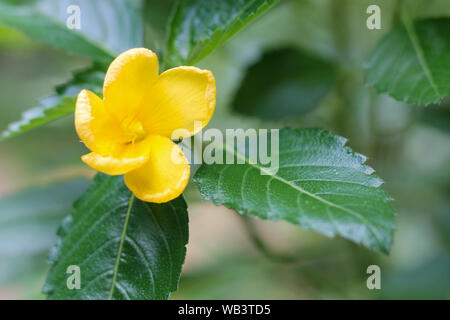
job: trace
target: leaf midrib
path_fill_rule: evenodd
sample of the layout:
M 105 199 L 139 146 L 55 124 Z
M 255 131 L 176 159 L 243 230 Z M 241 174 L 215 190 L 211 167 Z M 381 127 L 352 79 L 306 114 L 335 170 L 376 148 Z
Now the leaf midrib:
M 267 2 L 260 4 L 252 14 L 247 16 L 251 18 L 245 20 L 241 17 L 246 10 L 254 4 L 250 0 L 238 11 L 234 18 L 230 17 L 226 22 L 222 28 L 217 28 L 209 35 L 197 40 L 195 46 L 190 48 L 190 52 L 188 56 L 185 60 L 185 63 L 190 64 L 195 62 L 196 57 L 193 56 L 195 51 L 198 47 L 206 44 L 208 48 L 208 43 L 212 37 L 216 32 L 221 32 L 222 34 L 217 42 L 216 48 L 235 35 L 239 30 L 229 33 L 229 31 L 233 25 L 239 22 L 244 23 L 243 28 L 250 23 L 259 16 L 257 14 L 265 4 L 267 6 Z M 265 12 L 279 2 L 279 0 L 275 0 L 272 4 L 268 4 L 268 8 L 266 8 Z M 210 48 L 211 47 L 212 43 L 209 43 Z
M 114 268 L 112 281 L 109 294 L 108 300 L 111 300 L 116 286 L 118 271 L 120 263 L 120 259 L 122 252 L 123 246 L 126 236 L 128 226 L 129 218 L 131 214 L 131 210 L 133 205 L 134 199 L 134 194 L 132 194 L 130 198 L 124 222 L 124 226 L 122 232 L 119 242 L 119 245 L 117 254 Z
M 116 55 L 116 53 L 103 45 L 99 42 L 86 36 L 84 33 L 73 31 L 70 32 L 72 33 L 81 40 L 85 41 L 85 42 L 94 47 L 95 47 L 108 56 L 103 57 L 106 59 L 109 57 L 112 58 Z M 38 15 L 45 19 L 63 29 L 66 27 L 57 19 L 56 18 L 44 13 L 41 11 L 34 8 L 33 10 L 34 14 Z
M 428 80 L 436 95 L 441 96 L 441 94 L 434 79 L 430 69 L 424 55 L 424 53 L 412 22 L 408 15 L 404 14 L 403 17 L 403 23 L 407 32 L 409 38 L 412 44 L 420 64 Z

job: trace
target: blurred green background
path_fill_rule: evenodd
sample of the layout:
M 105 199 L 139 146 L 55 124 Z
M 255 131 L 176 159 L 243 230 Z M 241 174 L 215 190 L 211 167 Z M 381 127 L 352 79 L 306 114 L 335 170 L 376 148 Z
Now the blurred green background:
M 365 9 L 375 1 L 357 0 L 285 0 L 200 63 L 200 67 L 212 70 L 217 80 L 218 97 L 216 112 L 209 126 L 218 128 L 279 127 L 287 125 L 298 127 L 321 126 L 349 139 L 348 146 L 370 158 L 368 162 L 385 182 L 384 186 L 395 201 L 397 228 L 391 253 L 387 256 L 370 251 L 340 238 L 330 239 L 285 223 L 251 220 L 252 229 L 234 212 L 201 199 L 193 182 L 185 193 L 189 207 L 190 223 L 190 241 L 179 289 L 171 298 L 180 299 L 413 299 L 450 298 L 450 171 L 449 98 L 440 106 L 411 106 L 398 102 L 387 96 L 377 94 L 363 83 L 363 63 L 376 43 L 390 27 L 395 1 L 376 1 L 382 8 L 382 30 L 368 30 L 365 25 L 367 16 Z M 71 203 L 83 192 L 94 172 L 82 164 L 79 157 L 87 151 L 76 136 L 72 116 L 39 129 L 0 143 L 0 299 L 34 299 L 45 298 L 40 292 L 47 270 L 45 259 L 49 249 L 56 239 L 55 232 L 60 222 L 71 211 Z M 284 47 L 296 48 L 327 61 L 337 69 L 337 83 L 316 108 L 300 116 L 282 121 L 265 121 L 239 115 L 232 110 L 234 98 L 248 67 L 257 61 L 265 51 Z M 20 118 L 21 113 L 34 105 L 37 98 L 51 94 L 54 86 L 70 78 L 71 72 L 91 64 L 88 60 L 32 42 L 17 32 L 0 27 L 0 129 L 6 128 L 7 124 Z M 156 51 L 160 48 L 171 1 L 157 1 L 148 10 L 146 46 Z M 411 1 L 420 17 L 450 14 L 448 1 Z M 368 290 L 366 286 L 366 268 L 374 263 L 381 267 L 381 290 Z M 291 261 L 280 261 L 283 256 L 296 258 Z M 265 250 L 261 250 L 260 240 L 266 244 Z

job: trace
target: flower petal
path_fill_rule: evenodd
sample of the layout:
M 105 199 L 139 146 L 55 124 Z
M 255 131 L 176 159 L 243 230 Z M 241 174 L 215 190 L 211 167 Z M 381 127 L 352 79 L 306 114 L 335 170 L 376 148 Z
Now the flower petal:
M 82 90 L 78 95 L 75 108 L 75 126 L 77 133 L 80 138 L 90 150 L 103 155 L 110 153 L 115 147 L 117 142 L 121 141 L 126 138 L 121 136 L 120 130 L 117 130 L 118 126 L 117 122 L 107 113 L 102 99 L 89 90 Z
M 93 152 L 92 152 L 81 157 L 82 161 L 94 169 L 101 172 L 111 175 L 120 175 L 135 169 L 141 166 L 148 160 L 148 156 L 143 156 L 136 158 L 122 158 L 120 159 L 109 156 L 102 156 Z
M 103 93 L 104 98 L 107 109 L 113 113 L 119 120 L 123 120 L 125 116 L 133 117 L 135 114 L 141 102 L 144 95 L 149 89 L 151 85 L 158 77 L 159 66 L 156 54 L 149 50 L 144 48 L 134 48 L 123 53 L 116 57 L 109 67 L 104 80 Z
M 145 129 L 149 133 L 156 134 L 175 139 L 172 135 L 173 131 L 177 129 L 184 129 L 186 133 L 182 133 L 175 138 L 186 137 L 193 135 L 202 129 L 210 120 L 214 111 L 216 102 L 216 84 L 213 74 L 207 70 L 202 70 L 195 67 L 189 67 L 183 66 L 168 70 L 161 74 L 158 79 L 151 87 L 150 91 L 144 98 L 139 117 Z M 194 127 L 194 121 L 201 121 L 201 125 Z
M 190 171 L 190 167 L 187 160 L 179 146 L 166 137 L 156 135 L 152 135 L 148 137 L 151 139 L 151 151 L 148 161 L 142 166 L 132 171 L 125 174 L 125 183 L 132 192 L 140 199 L 148 202 L 163 203 L 171 200 L 179 196 L 184 190 L 189 180 Z
M 114 151 L 114 155 L 101 155 L 94 152 L 82 156 L 82 161 L 84 162 L 94 169 L 101 172 L 111 175 L 118 175 L 127 173 L 145 164 L 149 159 L 150 148 L 153 140 L 148 138 L 132 144 L 124 145 L 117 145 Z

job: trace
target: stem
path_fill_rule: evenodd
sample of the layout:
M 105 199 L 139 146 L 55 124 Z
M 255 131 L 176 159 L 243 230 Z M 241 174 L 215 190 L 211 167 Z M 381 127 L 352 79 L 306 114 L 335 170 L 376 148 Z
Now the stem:
M 295 263 L 301 261 L 300 257 L 285 255 L 278 253 L 274 252 L 270 249 L 268 247 L 258 233 L 256 229 L 254 224 L 249 217 L 245 216 L 240 216 L 243 223 L 245 227 L 250 239 L 255 247 L 268 259 L 274 262 L 283 264 L 288 263 Z
M 349 4 L 347 0 L 334 0 L 332 4 L 330 12 L 333 30 L 332 29 L 335 51 L 339 64 L 337 70 L 336 89 L 337 99 L 336 108 L 334 111 L 334 127 L 337 133 L 344 136 L 347 136 L 349 125 L 349 114 L 351 114 L 351 95 L 352 79 L 355 67 L 354 63 L 351 58 L 350 52 L 349 25 L 348 16 Z
M 403 13 L 404 4 L 403 0 L 397 0 L 394 9 L 394 13 L 392 17 L 392 26 L 394 26 L 401 21 L 402 11 Z
M 116 258 L 116 260 L 113 272 L 113 277 L 110 289 L 109 297 L 108 300 L 112 299 L 116 284 L 117 277 L 119 268 L 120 260 L 122 253 L 123 246 L 127 232 L 128 224 L 132 209 L 134 200 L 134 194 L 132 194 L 129 201 L 128 207 L 125 218 L 122 232 L 119 243 L 118 252 Z
M 348 4 L 347 0 L 336 0 L 332 2 L 331 10 L 330 14 L 332 19 L 334 43 L 336 51 L 338 58 L 341 62 L 345 64 L 348 62 L 349 54 L 349 39 L 348 37 L 349 33 L 348 18 Z
M 377 153 L 378 137 L 377 108 L 376 100 L 376 96 L 372 89 L 371 91 L 370 89 L 369 106 L 368 105 L 369 110 L 368 115 L 369 119 L 367 120 L 369 129 L 368 132 L 369 132 L 368 143 L 369 145 L 367 149 L 370 157 L 376 157 Z

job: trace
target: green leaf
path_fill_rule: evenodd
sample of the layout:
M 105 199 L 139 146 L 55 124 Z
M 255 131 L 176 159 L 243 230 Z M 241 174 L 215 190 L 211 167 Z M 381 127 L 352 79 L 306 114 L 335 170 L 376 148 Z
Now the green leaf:
M 406 15 L 402 23 L 388 33 L 379 43 L 370 57 L 366 65 L 366 83 L 374 86 L 379 93 L 387 93 L 398 100 L 413 104 L 420 104 L 427 105 L 431 103 L 438 103 L 445 97 L 450 94 L 450 48 L 450 18 L 420 20 L 413 23 Z
M 73 212 L 67 218 L 58 231 L 60 239 L 51 252 L 49 260 L 52 264 L 43 290 L 50 299 L 167 299 L 172 291 L 176 290 L 185 256 L 188 237 L 188 219 L 186 203 L 182 197 L 163 204 L 146 203 L 135 198 L 125 185 L 122 176 L 107 176 L 99 173 L 94 180 L 93 184 L 80 199 L 75 202 Z M 69 265 L 79 265 L 81 277 L 81 288 L 77 290 L 68 290 L 66 283 L 68 275 L 66 271 Z
M 105 74 L 101 70 L 105 68 L 97 64 L 91 68 L 75 73 L 73 79 L 67 83 L 57 87 L 55 94 L 39 100 L 37 106 L 24 112 L 21 119 L 19 121 L 11 123 L 6 130 L 3 131 L 0 137 L 0 141 L 4 140 L 37 128 L 48 123 L 69 115 L 74 112 L 76 98 L 79 92 L 83 89 L 88 89 L 100 95 L 102 94 L 102 87 Z
M 186 64 L 190 65 L 194 64 L 202 59 L 227 40 L 247 25 L 253 20 L 261 15 L 277 3 L 277 0 L 186 0 L 178 2 L 169 25 L 168 48 L 168 61 L 171 66 Z
M 390 203 L 391 199 L 380 187 L 382 181 L 373 174 L 373 169 L 364 164 L 366 158 L 345 146 L 346 139 L 334 135 L 327 131 L 319 129 L 296 129 L 284 128 L 279 131 L 279 167 L 276 173 L 272 172 L 259 161 L 252 164 L 247 156 L 237 151 L 233 155 L 238 159 L 244 160 L 245 164 L 203 164 L 194 176 L 203 199 L 212 199 L 216 205 L 224 205 L 242 214 L 250 214 L 263 219 L 274 220 L 281 219 L 321 233 L 331 237 L 336 234 L 372 249 L 387 253 L 390 247 L 394 225 L 393 219 L 394 213 Z M 277 155 L 275 147 L 272 151 L 272 158 Z M 228 147 L 227 152 L 232 153 L 233 149 Z M 245 154 L 249 153 L 247 145 Z
M 279 119 L 304 114 L 312 110 L 327 94 L 333 84 L 334 72 L 332 65 L 318 58 L 311 56 L 292 48 L 285 48 L 266 52 L 259 61 L 249 67 L 235 98 L 233 106 L 234 110 L 246 115 L 270 119 Z
M 13 3 L 9 1 L 0 0 L 0 22 L 22 32 L 30 38 L 39 42 L 44 43 L 69 52 L 89 57 L 96 60 L 103 60 L 108 61 L 121 52 L 134 47 L 142 46 L 143 38 L 143 26 L 140 11 L 140 1 L 108 0 L 79 0 L 75 1 L 67 0 L 46 0 L 24 1 Z M 69 29 L 66 23 L 73 13 L 67 12 L 70 5 L 77 5 L 80 9 L 81 29 Z
M 151 48 L 158 56 L 160 61 L 164 60 L 165 49 L 167 40 L 166 38 L 167 28 L 172 12 L 176 0 L 154 0 L 150 1 L 145 1 L 142 12 L 143 12 L 143 17 L 145 28 L 144 41 L 145 47 Z

